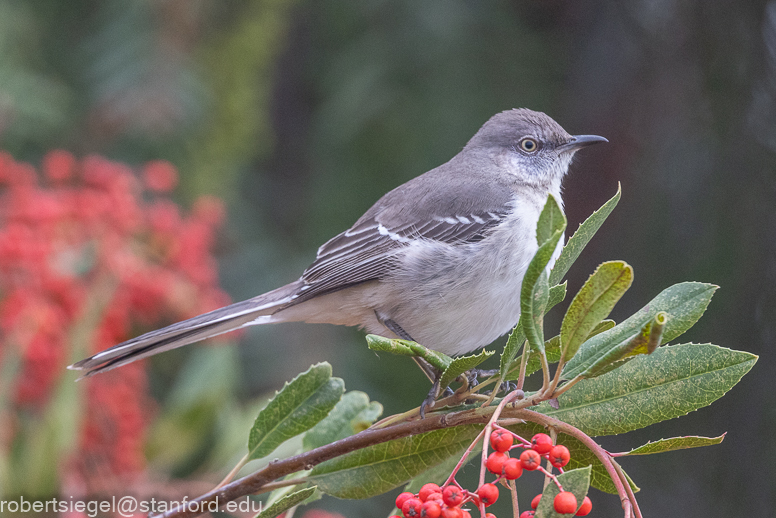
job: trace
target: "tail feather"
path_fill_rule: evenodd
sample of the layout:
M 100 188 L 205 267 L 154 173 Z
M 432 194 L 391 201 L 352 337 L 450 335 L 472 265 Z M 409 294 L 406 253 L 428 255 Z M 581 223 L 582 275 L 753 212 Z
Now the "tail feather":
M 86 371 L 80 379 L 124 365 L 140 359 L 237 329 L 250 324 L 259 317 L 272 314 L 292 301 L 302 284 L 298 281 L 257 297 L 230 305 L 142 335 L 119 344 L 69 366 L 71 370 Z

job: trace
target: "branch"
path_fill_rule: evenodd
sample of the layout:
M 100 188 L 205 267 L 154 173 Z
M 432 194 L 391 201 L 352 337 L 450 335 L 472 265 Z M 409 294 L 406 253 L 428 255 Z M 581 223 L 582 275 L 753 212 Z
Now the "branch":
M 341 440 L 289 458 L 272 462 L 261 470 L 216 489 L 190 501 L 184 506 L 179 506 L 157 516 L 159 518 L 191 518 L 208 511 L 208 504 L 215 501 L 220 506 L 237 499 L 252 494 L 261 493 L 268 484 L 282 477 L 303 470 L 308 470 L 325 461 L 369 446 L 409 436 L 445 428 L 467 424 L 484 424 L 488 422 L 495 408 L 492 407 L 438 415 L 429 415 L 425 419 L 406 422 L 379 429 L 369 429 Z
M 216 502 L 219 507 L 244 496 L 266 492 L 279 486 L 273 482 L 280 478 L 299 471 L 308 470 L 325 461 L 370 446 L 405 437 L 446 428 L 470 424 L 489 424 L 496 412 L 501 411 L 503 421 L 524 420 L 552 427 L 582 441 L 601 461 L 614 483 L 628 518 L 635 503 L 632 492 L 628 494 L 610 456 L 604 449 L 579 429 L 553 418 L 521 407 L 531 402 L 522 400 L 509 404 L 505 397 L 497 407 L 478 408 L 443 414 L 430 414 L 424 419 L 399 423 L 382 428 L 372 428 L 338 441 L 286 459 L 274 461 L 259 471 L 211 491 L 180 506 L 155 517 L 158 518 L 192 518 L 207 511 L 211 503 Z

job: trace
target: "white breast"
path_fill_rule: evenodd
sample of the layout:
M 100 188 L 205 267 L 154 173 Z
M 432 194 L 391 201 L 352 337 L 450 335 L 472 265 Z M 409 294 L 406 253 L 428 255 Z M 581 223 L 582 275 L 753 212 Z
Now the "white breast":
M 383 286 L 390 289 L 389 303 L 378 309 L 401 325 L 416 341 L 428 347 L 450 355 L 458 355 L 473 351 L 488 344 L 514 327 L 520 315 L 520 294 L 523 276 L 538 247 L 536 240 L 536 224 L 545 199 L 540 202 L 528 203 L 522 201 L 497 230 L 480 242 L 455 246 L 434 242 L 418 242 L 410 245 L 402 267 L 384 281 Z M 562 247 L 560 242 L 548 268 L 554 263 Z

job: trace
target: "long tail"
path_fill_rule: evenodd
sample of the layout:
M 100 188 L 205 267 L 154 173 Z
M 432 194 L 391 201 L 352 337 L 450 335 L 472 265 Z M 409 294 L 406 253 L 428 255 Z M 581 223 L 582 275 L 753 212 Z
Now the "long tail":
M 237 329 L 250 324 L 260 316 L 272 314 L 293 300 L 293 296 L 297 293 L 302 283 L 298 281 L 245 301 L 239 302 L 145 334 L 119 344 L 69 366 L 68 369 L 86 371 L 79 379 L 110 370 L 137 360 Z

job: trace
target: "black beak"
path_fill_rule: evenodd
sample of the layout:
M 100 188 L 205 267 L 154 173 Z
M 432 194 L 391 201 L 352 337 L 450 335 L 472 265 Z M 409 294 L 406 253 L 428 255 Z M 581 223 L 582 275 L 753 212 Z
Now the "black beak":
M 557 147 L 556 150 L 560 152 L 573 152 L 583 147 L 600 142 L 608 142 L 607 138 L 595 135 L 576 135 L 568 142 Z

